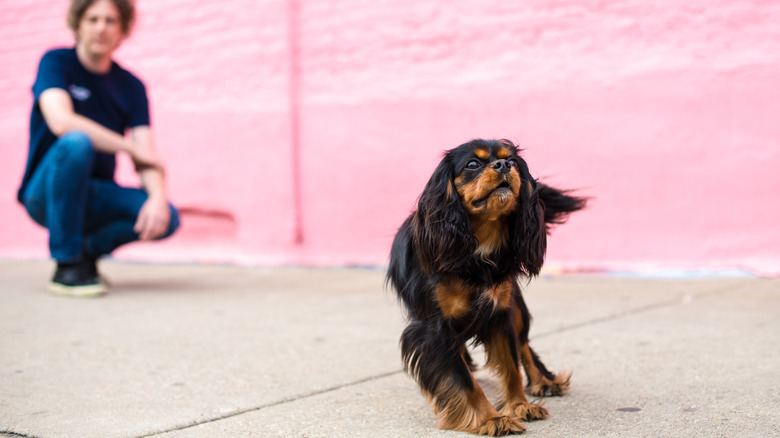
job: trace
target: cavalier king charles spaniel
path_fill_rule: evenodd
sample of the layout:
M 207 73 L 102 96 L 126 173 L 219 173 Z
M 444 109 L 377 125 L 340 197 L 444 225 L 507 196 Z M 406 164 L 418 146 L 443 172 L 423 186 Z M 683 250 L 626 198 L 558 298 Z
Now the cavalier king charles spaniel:
M 529 279 L 539 274 L 546 253 L 546 237 L 552 225 L 565 222 L 569 213 L 585 208 L 586 199 L 541 183 L 532 177 L 516 146 L 509 140 L 473 140 L 447 152 L 428 182 L 418 201 L 418 208 L 402 224 L 392 245 L 387 281 L 396 291 L 408 314 L 408 323 L 400 339 L 404 370 L 414 378 L 440 418 L 439 427 L 484 435 L 497 436 L 519 433 L 526 429 L 519 421 L 543 419 L 550 414 L 539 404 L 530 404 L 524 393 L 520 366 L 524 367 L 528 382 L 528 392 L 534 396 L 561 395 L 568 391 L 571 372 L 554 374 L 545 367 L 527 342 L 531 317 L 522 296 L 518 278 Z M 494 409 L 471 373 L 475 368 L 466 347 L 469 342 L 484 346 L 488 368 L 495 372 L 503 389 L 503 397 Z

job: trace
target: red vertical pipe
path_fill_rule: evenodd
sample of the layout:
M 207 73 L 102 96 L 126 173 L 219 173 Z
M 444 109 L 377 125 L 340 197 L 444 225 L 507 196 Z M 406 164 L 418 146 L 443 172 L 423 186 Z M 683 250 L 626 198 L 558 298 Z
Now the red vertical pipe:
M 301 74 L 300 59 L 300 5 L 299 0 L 288 0 L 288 29 L 289 63 L 288 94 L 290 109 L 290 130 L 291 164 L 294 226 L 293 233 L 293 242 L 297 245 L 303 244 L 304 238 L 302 211 L 301 153 L 300 130 L 300 78 Z

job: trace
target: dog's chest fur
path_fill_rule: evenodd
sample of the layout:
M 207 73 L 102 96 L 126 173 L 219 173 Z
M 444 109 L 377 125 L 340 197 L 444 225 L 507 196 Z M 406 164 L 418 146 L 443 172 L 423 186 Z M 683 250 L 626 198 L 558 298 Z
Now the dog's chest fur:
M 507 233 L 506 218 L 502 218 L 492 221 L 488 221 L 470 218 L 472 233 L 477 240 L 478 244 L 475 254 L 484 259 L 489 257 L 506 243 Z
M 437 284 L 435 291 L 435 298 L 444 317 L 449 318 L 460 319 L 476 312 L 474 316 L 478 317 L 484 312 L 491 314 L 497 311 L 509 308 L 511 304 L 514 289 L 512 281 L 506 281 L 487 288 L 467 284 L 460 280 L 453 280 Z

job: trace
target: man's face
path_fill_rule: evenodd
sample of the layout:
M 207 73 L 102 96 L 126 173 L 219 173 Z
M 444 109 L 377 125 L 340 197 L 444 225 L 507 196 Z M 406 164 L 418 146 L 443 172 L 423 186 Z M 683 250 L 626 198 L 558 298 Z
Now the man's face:
M 85 12 L 79 24 L 76 34 L 77 44 L 83 48 L 88 55 L 95 56 L 110 56 L 113 51 L 117 48 L 125 36 L 121 27 L 119 11 L 111 0 L 96 0 Z

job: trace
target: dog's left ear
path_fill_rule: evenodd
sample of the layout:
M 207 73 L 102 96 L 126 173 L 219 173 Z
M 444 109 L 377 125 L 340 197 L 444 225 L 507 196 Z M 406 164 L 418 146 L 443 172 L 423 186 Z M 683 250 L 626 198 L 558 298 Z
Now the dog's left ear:
M 543 265 L 546 251 L 546 229 L 544 221 L 544 205 L 539 196 L 538 184 L 531 176 L 526 166 L 523 162 L 520 168 L 522 182 L 518 205 L 510 220 L 510 233 L 518 264 L 522 265 L 522 269 L 528 277 L 538 275 Z

